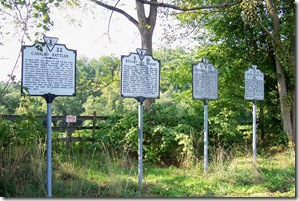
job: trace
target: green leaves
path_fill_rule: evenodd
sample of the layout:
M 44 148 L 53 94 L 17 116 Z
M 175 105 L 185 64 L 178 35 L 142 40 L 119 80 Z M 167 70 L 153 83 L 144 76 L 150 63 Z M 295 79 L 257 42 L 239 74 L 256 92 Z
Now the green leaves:
M 24 34 L 30 41 L 33 34 L 34 39 L 40 38 L 43 33 L 50 30 L 54 23 L 51 17 L 55 11 L 54 9 L 62 6 L 65 4 L 69 6 L 79 5 L 77 0 L 69 0 L 65 1 L 61 0 L 35 0 L 31 1 L 19 0 L 10 1 L 4 0 L 0 0 L 0 11 L 1 19 L 3 22 L 1 25 L 1 30 L 9 30 L 13 29 L 13 32 L 0 32 L 0 35 L 7 40 L 10 36 L 15 38 L 17 34 L 21 38 Z M 36 30 L 32 34 L 31 30 Z

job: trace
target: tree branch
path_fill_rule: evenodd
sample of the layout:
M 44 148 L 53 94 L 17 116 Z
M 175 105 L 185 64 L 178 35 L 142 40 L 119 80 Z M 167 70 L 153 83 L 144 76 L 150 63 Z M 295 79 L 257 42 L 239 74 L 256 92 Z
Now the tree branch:
M 137 15 L 139 22 L 139 23 L 144 24 L 146 24 L 146 22 L 141 21 L 144 19 L 146 19 L 144 4 L 140 3 L 141 2 L 136 1 L 136 5 Z
M 156 16 L 149 19 L 149 23 L 151 26 L 155 26 L 156 22 L 157 17 L 156 19 L 157 13 L 157 7 L 152 5 L 150 5 L 150 12 L 149 16 Z M 154 0 L 154 2 L 157 2 L 157 0 Z
M 258 24 L 266 34 L 272 38 L 272 40 L 276 42 L 276 40 L 272 33 L 267 29 L 269 28 L 266 28 L 264 24 L 258 19 L 256 19 L 256 21 Z
M 109 32 L 110 34 L 110 26 L 113 14 L 114 11 L 112 10 L 109 18 L 108 27 L 108 31 L 107 32 L 109 41 L 111 41 L 110 36 Z M 120 1 L 121 0 L 118 0 L 114 7 L 116 7 Z
M 144 0 L 135 0 L 141 3 L 148 4 L 154 6 L 160 7 L 169 8 L 176 10 L 183 11 L 191 11 L 200 10 L 213 9 L 217 9 L 221 8 L 230 7 L 241 3 L 243 1 L 241 0 L 237 0 L 236 2 L 230 3 L 225 2 L 222 4 L 210 5 L 204 6 L 186 7 L 182 7 L 170 4 L 160 2 Z
M 123 10 L 113 6 L 111 6 L 107 4 L 101 2 L 97 0 L 90 0 L 90 1 L 95 3 L 96 4 L 105 8 L 119 13 L 123 15 L 124 16 L 136 26 L 138 27 L 138 21 L 135 19 L 133 17 Z

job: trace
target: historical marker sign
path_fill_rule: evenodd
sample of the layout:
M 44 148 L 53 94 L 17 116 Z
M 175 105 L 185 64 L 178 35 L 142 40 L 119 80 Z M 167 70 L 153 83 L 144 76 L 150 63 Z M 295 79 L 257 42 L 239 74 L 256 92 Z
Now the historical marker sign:
M 22 47 L 22 93 L 33 95 L 38 95 L 51 94 L 63 96 L 70 96 L 75 95 L 75 86 L 76 50 L 67 49 L 65 45 L 61 44 L 56 44 L 58 38 L 44 37 L 45 43 L 37 43 L 32 46 L 26 46 L 26 45 Z
M 205 99 L 209 100 L 213 100 L 218 99 L 218 71 L 212 64 L 208 63 L 208 59 L 203 59 L 203 61 L 193 65 L 192 74 L 193 84 L 192 88 L 193 92 L 193 98 L 196 99 L 200 99 L 205 100 Z
M 250 68 L 246 71 L 245 72 L 245 99 L 248 100 L 253 100 L 253 140 L 252 144 L 253 148 L 253 161 L 255 166 L 256 164 L 256 158 L 257 154 L 256 145 L 256 126 L 257 128 L 256 119 L 256 106 L 257 100 L 263 100 L 264 98 L 264 74 L 259 70 L 258 70 L 256 65 L 252 65 L 252 68 Z
M 135 98 L 138 102 L 138 166 L 138 182 L 140 187 L 142 186 L 143 174 L 143 103 L 146 98 L 159 98 L 160 90 L 160 61 L 155 59 L 150 55 L 146 55 L 147 49 L 136 48 L 137 53 L 131 53 L 127 56 L 121 56 L 121 96 L 124 97 Z
M 137 53 L 131 53 L 127 56 L 121 56 L 121 96 L 124 97 L 139 98 L 137 97 L 152 98 L 159 98 L 160 92 L 160 61 L 155 59 L 151 56 L 146 54 L 146 50 L 142 49 L 137 49 Z
M 264 74 L 259 70 L 258 70 L 256 65 L 252 65 L 252 68 L 250 68 L 246 71 L 245 72 L 245 99 L 248 100 L 263 100 L 264 98 Z

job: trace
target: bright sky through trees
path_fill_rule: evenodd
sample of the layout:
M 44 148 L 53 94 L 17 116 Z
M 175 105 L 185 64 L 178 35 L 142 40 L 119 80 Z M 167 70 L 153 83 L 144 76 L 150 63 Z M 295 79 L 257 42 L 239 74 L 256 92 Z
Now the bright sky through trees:
M 59 9 L 53 16 L 51 15 L 54 25 L 45 35 L 52 37 L 58 37 L 58 44 L 65 44 L 67 48 L 77 50 L 77 56 L 81 56 L 83 55 L 89 58 L 97 58 L 104 55 L 114 55 L 118 57 L 121 55 L 127 55 L 131 52 L 136 52 L 136 48 L 140 48 L 141 44 L 139 32 L 135 26 L 120 14 L 114 12 L 112 18 L 110 25 L 109 38 L 107 34 L 108 28 L 108 23 L 111 12 L 101 7 L 92 5 L 92 10 L 94 14 L 93 16 L 88 9 L 68 8 Z M 10 36 L 4 39 L 4 45 L 0 47 L 0 81 L 5 81 L 9 78 L 7 75 L 11 73 L 18 56 L 21 46 L 19 41 L 21 36 L 17 35 L 13 36 Z M 163 38 L 163 28 L 161 20 L 158 19 L 157 27 L 154 32 L 154 49 L 161 47 L 166 42 Z M 136 16 L 135 5 L 135 1 L 128 1 L 127 6 L 121 7 L 133 16 Z M 20 57 L 17 67 L 13 73 L 19 81 L 20 80 L 21 74 L 21 59 Z M 33 45 L 33 41 L 26 40 L 24 45 Z M 14 27 L 10 27 L 6 24 L 4 29 L 11 29 Z

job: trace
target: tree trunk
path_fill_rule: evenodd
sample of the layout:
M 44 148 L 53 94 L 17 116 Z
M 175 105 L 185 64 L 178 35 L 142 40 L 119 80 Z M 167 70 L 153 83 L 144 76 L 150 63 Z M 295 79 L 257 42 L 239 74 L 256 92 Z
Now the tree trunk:
M 150 15 L 146 16 L 144 4 L 137 1 L 136 2 L 136 7 L 137 11 L 138 21 L 139 22 L 138 27 L 141 37 L 141 44 L 143 49 L 147 49 L 147 54 L 152 55 L 152 40 L 154 29 L 156 24 L 157 12 L 157 7 L 151 5 L 150 7 L 149 14 Z M 153 103 L 155 103 L 155 99 L 146 99 L 144 103 L 145 103 L 145 111 L 148 111 Z
M 296 127 L 295 129 L 296 123 L 296 89 L 294 86 L 292 94 L 292 111 L 291 109 L 292 115 L 292 130 L 291 137 L 293 142 L 293 146 L 295 150 L 296 135 L 295 137 L 295 135 Z
M 292 120 L 290 110 L 291 109 L 287 103 L 286 104 L 287 91 L 285 74 L 282 66 L 281 63 L 277 57 L 276 55 L 275 59 L 276 61 L 277 79 L 277 83 L 279 95 L 281 109 L 281 113 L 283 124 L 283 129 L 287 134 L 289 138 L 293 143 L 294 140 L 294 136 L 293 131 Z
M 141 2 L 137 0 L 135 1 L 136 3 L 136 7 L 138 19 L 138 21 L 126 12 L 124 10 L 120 9 L 115 6 L 111 6 L 107 4 L 97 0 L 89 0 L 91 1 L 98 5 L 121 14 L 124 16 L 135 25 L 136 25 L 140 33 L 141 37 L 141 45 L 143 49 L 147 49 L 147 54 L 152 55 L 152 39 L 157 17 L 157 5 L 154 5 L 150 4 L 149 7 L 149 11 L 148 16 L 146 15 L 145 10 L 145 3 L 149 3 L 147 2 Z M 146 99 L 145 102 L 145 111 L 148 111 L 153 103 L 155 102 L 155 99 Z M 151 0 L 150 2 L 155 4 L 158 0 Z
M 264 118 L 264 106 L 262 102 L 260 105 L 260 114 L 259 121 L 259 125 L 261 132 L 260 138 L 262 145 L 264 142 L 265 137 L 265 133 Z
M 293 130 L 292 134 L 292 138 L 294 143 L 293 145 L 295 145 L 295 131 L 296 121 L 295 123 L 296 117 L 296 85 L 294 82 L 294 88 L 293 86 L 291 91 L 292 95 L 292 98 L 291 113 Z M 296 72 L 296 41 L 295 28 L 294 28 L 294 32 L 290 32 L 290 49 L 292 54 L 291 55 L 291 64 L 292 64 L 294 68 L 294 72 Z M 286 6 L 287 4 L 286 11 L 287 13 L 291 14 L 291 13 L 295 16 L 296 16 L 295 7 L 295 2 L 292 0 L 287 0 Z M 295 27 L 296 22 L 295 18 L 291 18 L 290 24 L 294 24 L 294 27 Z
M 143 29 L 138 29 L 140 30 L 141 38 L 142 49 L 147 49 L 147 54 L 153 55 L 152 54 L 152 38 L 153 34 L 150 30 L 146 28 L 141 28 Z M 146 99 L 144 102 L 145 107 L 145 111 L 149 111 L 150 108 L 153 103 L 155 103 L 155 99 Z
M 273 41 L 275 53 L 275 61 L 277 76 L 277 85 L 279 94 L 279 98 L 281 109 L 281 113 L 283 125 L 283 129 L 287 134 L 289 138 L 293 143 L 295 139 L 294 136 L 294 132 L 292 123 L 291 108 L 287 103 L 286 101 L 287 95 L 287 89 L 285 71 L 281 61 L 283 56 L 283 51 L 282 47 L 283 47 L 280 36 L 280 19 L 278 13 L 277 7 L 275 5 L 271 0 L 267 0 L 266 3 L 267 8 L 269 12 L 272 22 L 272 27 Z

